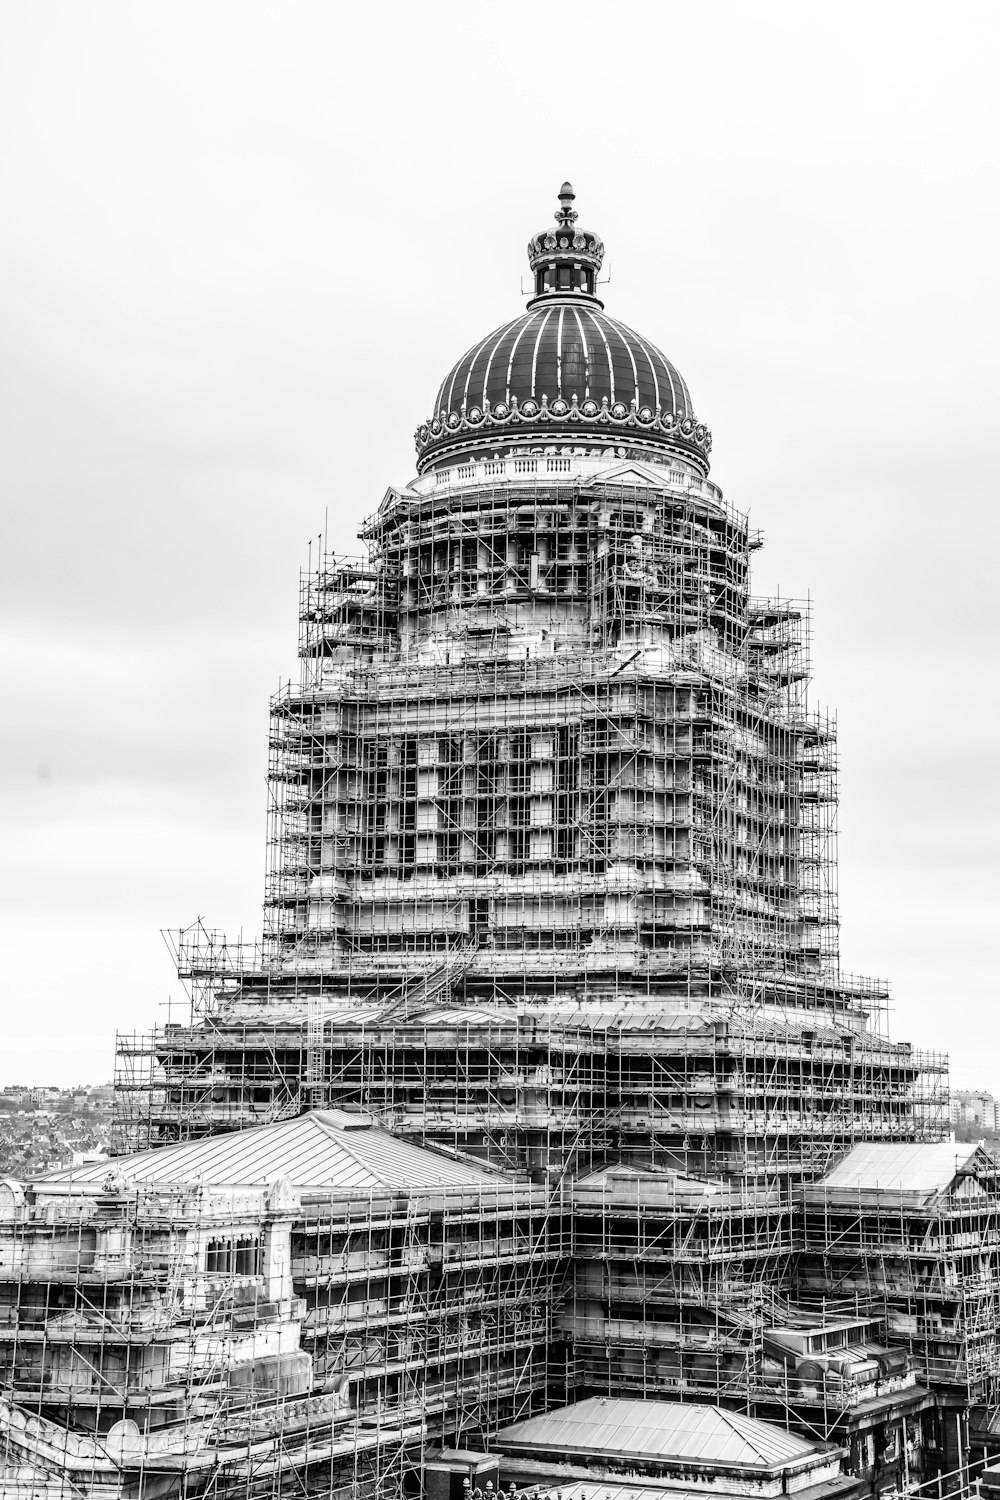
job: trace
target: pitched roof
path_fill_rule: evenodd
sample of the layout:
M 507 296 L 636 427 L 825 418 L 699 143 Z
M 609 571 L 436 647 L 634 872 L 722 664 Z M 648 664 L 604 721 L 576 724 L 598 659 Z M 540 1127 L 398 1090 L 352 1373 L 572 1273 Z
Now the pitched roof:
M 477 1188 L 504 1187 L 510 1180 L 505 1175 L 399 1139 L 369 1117 L 333 1111 L 316 1111 L 291 1120 L 178 1144 L 46 1174 L 45 1183 L 102 1183 L 113 1170 L 132 1183 L 184 1183 L 198 1181 L 208 1186 L 264 1184 L 285 1176 L 299 1189 L 325 1188 L 362 1192 L 382 1189 Z
M 773 1469 L 824 1456 L 815 1445 L 772 1424 L 707 1405 L 686 1402 L 616 1399 L 594 1397 L 502 1429 L 495 1442 L 502 1451 L 531 1446 L 555 1457 L 586 1453 L 731 1466 Z
M 964 1168 L 980 1148 L 974 1143 L 943 1142 L 939 1143 L 866 1143 L 855 1146 L 815 1187 L 819 1189 L 862 1192 L 877 1191 L 929 1196 L 948 1188 L 959 1171 Z

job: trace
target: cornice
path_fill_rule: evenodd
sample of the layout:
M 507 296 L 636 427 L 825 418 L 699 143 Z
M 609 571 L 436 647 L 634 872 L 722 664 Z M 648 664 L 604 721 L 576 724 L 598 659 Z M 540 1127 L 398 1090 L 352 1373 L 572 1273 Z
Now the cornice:
M 695 418 L 662 411 L 662 407 L 639 406 L 634 400 L 630 403 L 587 400 L 580 404 L 575 396 L 569 402 L 560 397 L 550 403 L 544 394 L 538 401 L 530 399 L 520 403 L 514 395 L 508 403 L 484 404 L 449 412 L 443 410 L 420 425 L 414 435 L 418 457 L 417 470 L 422 473 L 440 449 L 451 448 L 456 439 L 483 438 L 492 433 L 499 439 L 535 432 L 553 437 L 562 430 L 578 441 L 588 433 L 622 436 L 655 436 L 670 446 L 678 445 L 695 453 L 705 467 L 713 443 L 709 429 Z

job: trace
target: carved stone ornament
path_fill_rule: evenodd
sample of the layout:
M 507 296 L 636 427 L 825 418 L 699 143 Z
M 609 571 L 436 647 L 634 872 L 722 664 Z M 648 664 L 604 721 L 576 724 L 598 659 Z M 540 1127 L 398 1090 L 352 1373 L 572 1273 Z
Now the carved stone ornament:
M 465 412 L 442 412 L 416 428 L 414 445 L 421 460 L 446 441 L 475 432 L 480 435 L 489 429 L 510 432 L 525 428 L 570 425 L 584 429 L 600 429 L 626 432 L 643 431 L 657 434 L 696 450 L 707 457 L 712 447 L 711 433 L 705 425 L 689 417 L 679 417 L 658 407 L 627 407 L 622 403 L 609 404 L 606 398 L 600 403 L 587 401 L 580 405 L 575 397 L 568 403 L 560 397 L 552 402 L 528 400 L 520 404 L 512 396 L 510 406 L 500 402 L 486 412 L 477 407 Z

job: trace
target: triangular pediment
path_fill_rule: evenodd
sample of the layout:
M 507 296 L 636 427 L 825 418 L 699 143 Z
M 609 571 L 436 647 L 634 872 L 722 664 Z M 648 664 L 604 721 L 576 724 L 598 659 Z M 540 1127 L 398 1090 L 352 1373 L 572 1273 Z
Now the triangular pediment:
M 611 483 L 637 485 L 647 487 L 662 487 L 665 481 L 664 475 L 652 468 L 635 462 L 620 463 L 589 477 L 584 483 L 585 487 L 598 483 Z

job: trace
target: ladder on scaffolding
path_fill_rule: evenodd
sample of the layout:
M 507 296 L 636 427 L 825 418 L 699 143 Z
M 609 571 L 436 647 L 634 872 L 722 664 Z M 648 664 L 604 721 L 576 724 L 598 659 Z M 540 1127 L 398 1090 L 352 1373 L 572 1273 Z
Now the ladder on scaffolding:
M 301 1103 L 306 1108 L 322 1108 L 327 1102 L 324 1075 L 325 1054 L 324 1049 L 325 1019 L 321 997 L 315 994 L 308 999 L 306 1018 L 305 1066 L 301 1087 Z
M 379 1021 L 408 1021 L 437 1003 L 447 1004 L 457 983 L 470 969 L 478 953 L 480 940 L 477 936 L 456 953 L 450 954 L 443 964 L 425 974 L 418 980 L 405 983 L 400 993 L 380 1012 Z

